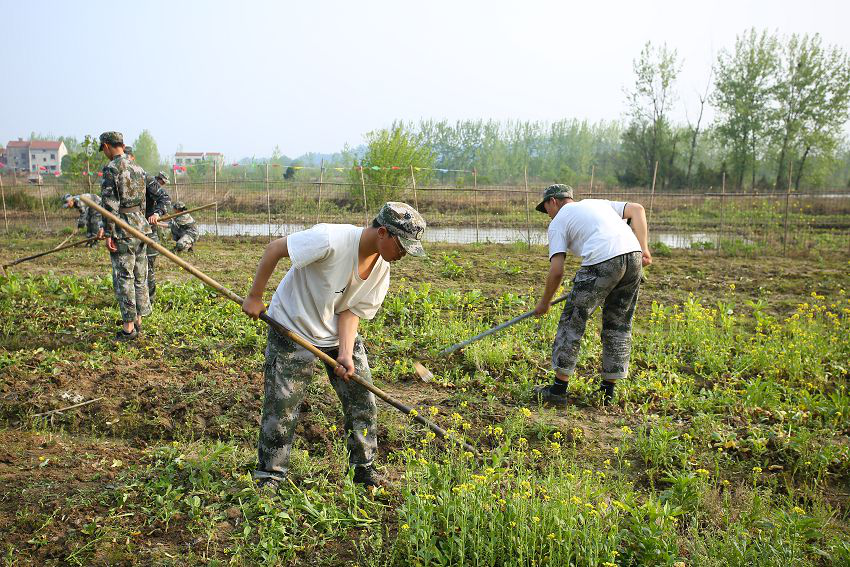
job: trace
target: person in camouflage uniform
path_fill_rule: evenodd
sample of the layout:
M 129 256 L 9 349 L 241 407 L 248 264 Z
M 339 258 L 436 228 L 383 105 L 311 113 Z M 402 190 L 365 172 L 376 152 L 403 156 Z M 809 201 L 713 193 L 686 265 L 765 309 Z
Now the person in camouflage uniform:
M 98 195 L 87 193 L 83 194 L 74 196 L 70 194 L 66 194 L 63 198 L 64 203 L 62 208 L 77 208 L 79 211 L 77 222 L 77 229 L 85 228 L 88 237 L 93 237 L 98 235 L 102 227 L 102 217 L 100 213 L 84 204 L 79 197 L 86 197 L 92 200 L 100 206 L 101 200 Z M 85 245 L 89 247 L 95 246 L 97 242 L 93 240 Z
M 562 283 L 565 257 L 567 250 L 581 257 L 582 264 L 575 277 L 561 316 L 553 345 L 552 366 L 556 374 L 553 384 L 537 386 L 533 392 L 540 401 L 553 405 L 567 405 L 567 381 L 575 371 L 581 342 L 589 318 L 598 307 L 602 306 L 602 371 L 600 387 L 603 403 L 612 403 L 616 381 L 627 376 L 631 345 L 631 326 L 642 276 L 642 268 L 652 262 L 648 244 L 648 229 L 644 209 L 640 204 L 593 199 L 574 201 L 572 187 L 556 183 L 544 190 L 543 199 L 536 209 L 552 218 L 548 231 L 550 268 L 543 294 L 535 309 L 535 315 L 541 316 L 548 312 L 552 298 Z
M 190 214 L 184 214 L 173 218 L 170 222 L 170 229 L 175 243 L 175 251 L 180 252 L 187 251 L 192 251 L 193 246 L 200 236 L 196 222 Z M 174 210 L 179 212 L 187 210 L 186 205 L 181 201 L 174 201 Z
M 144 243 L 128 234 L 113 222 L 104 218 L 102 236 L 106 237 L 106 246 L 110 253 L 115 291 L 124 327 L 117 334 L 118 340 L 131 340 L 137 338 L 141 325 L 141 318 L 151 313 L 148 294 L 146 247 Z M 100 135 L 100 150 L 112 161 L 103 168 L 101 200 L 104 208 L 141 232 L 150 235 L 150 223 L 155 224 L 158 219 L 157 214 L 146 220 L 144 216 L 145 184 L 145 173 L 142 168 L 132 163 L 124 153 L 123 135 L 118 132 L 106 132 Z
M 377 450 L 377 409 L 373 393 L 348 379 L 354 374 L 371 383 L 371 375 L 363 341 L 357 332 L 360 319 L 371 319 L 377 313 L 389 287 L 389 264 L 407 255 L 425 256 L 421 243 L 426 224 L 418 212 L 407 204 L 390 202 L 384 205 L 369 228 L 360 228 L 349 225 L 322 224 L 271 242 L 267 247 L 258 267 L 252 286 L 243 303 L 242 310 L 255 319 L 264 311 L 263 294 L 270 277 L 280 259 L 288 256 L 293 264 L 276 290 L 268 311 L 272 318 L 336 359 L 337 366 L 325 365 L 325 371 L 342 404 L 350 465 L 354 470 L 354 481 L 367 486 L 377 486 L 383 482 L 373 463 Z M 316 356 L 270 327 L 265 355 L 265 391 L 258 444 L 258 464 L 254 474 L 259 484 L 275 486 L 287 475 L 290 452 L 301 405 L 312 377 Z
M 164 216 L 171 205 L 171 199 L 164 187 L 168 182 L 168 176 L 161 170 L 156 176 L 146 175 L 146 196 L 145 217 L 149 219 L 155 215 Z M 155 270 L 155 262 L 159 253 L 151 246 L 147 246 L 147 279 L 150 304 L 153 304 L 156 289 Z M 151 223 L 151 239 L 159 243 L 159 223 Z

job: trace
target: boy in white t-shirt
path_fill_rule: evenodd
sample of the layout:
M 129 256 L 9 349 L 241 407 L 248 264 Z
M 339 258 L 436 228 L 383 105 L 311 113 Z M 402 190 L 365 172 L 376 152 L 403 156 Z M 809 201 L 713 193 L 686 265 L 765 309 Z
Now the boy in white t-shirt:
M 342 402 L 350 463 L 354 470 L 354 481 L 371 487 L 383 483 L 372 462 L 377 450 L 377 409 L 373 394 L 348 378 L 354 374 L 371 383 L 371 374 L 362 340 L 357 331 L 360 319 L 372 319 L 383 302 L 389 286 L 390 264 L 406 255 L 425 256 L 421 241 L 427 223 L 416 210 L 404 203 L 388 202 L 381 209 L 369 229 L 339 224 L 322 224 L 271 242 L 267 247 L 258 267 L 252 287 L 243 304 L 242 310 L 256 319 L 264 309 L 263 292 L 280 258 L 289 257 L 293 264 L 278 286 L 267 311 L 271 317 L 336 359 L 337 367 L 325 365 L 331 384 Z M 315 355 L 269 328 L 265 367 L 265 392 L 258 446 L 258 465 L 254 475 L 260 484 L 275 484 L 285 478 L 294 434 L 302 402 L 311 378 Z
M 543 294 L 535 309 L 535 316 L 541 316 L 548 312 L 551 300 L 562 283 L 565 257 L 567 250 L 582 258 L 582 264 L 573 280 L 573 285 L 560 319 L 553 347 L 552 365 L 557 375 L 553 384 L 538 386 L 533 391 L 540 401 L 553 405 L 566 405 L 568 379 L 575 371 L 581 341 L 589 318 L 598 306 L 602 305 L 602 378 L 600 388 L 605 404 L 612 402 L 616 381 L 627 376 L 631 345 L 631 327 L 642 275 L 642 267 L 650 264 L 652 260 L 648 245 L 648 229 L 644 209 L 640 204 L 593 199 L 574 201 L 572 187 L 556 183 L 546 189 L 536 210 L 547 213 L 552 220 L 548 229 L 550 267 Z

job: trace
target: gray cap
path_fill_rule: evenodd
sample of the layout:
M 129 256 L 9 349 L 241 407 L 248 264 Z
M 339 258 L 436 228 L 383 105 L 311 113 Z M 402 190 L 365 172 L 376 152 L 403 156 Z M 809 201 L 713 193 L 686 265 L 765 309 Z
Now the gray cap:
M 552 184 L 544 190 L 541 202 L 536 206 L 536 210 L 545 214 L 546 211 L 544 206 L 545 202 L 551 198 L 556 198 L 560 199 L 567 198 L 573 198 L 573 188 L 564 184 Z
M 132 147 L 133 146 L 125 146 L 124 149 L 125 154 L 132 155 L 134 155 L 134 151 Z
M 120 132 L 112 131 L 103 132 L 99 137 L 100 144 L 99 149 L 102 150 L 104 144 L 114 145 L 124 145 L 123 136 Z
M 161 171 L 159 173 L 155 175 L 155 179 L 156 178 L 162 181 L 166 184 L 169 182 L 168 176 L 165 172 Z
M 173 209 L 176 210 L 180 211 L 187 210 L 186 206 L 183 202 L 178 200 L 173 202 Z
M 387 202 L 382 206 L 376 218 L 379 224 L 386 228 L 391 234 L 398 237 L 401 244 L 407 253 L 413 256 L 426 256 L 425 252 L 421 242 L 426 226 L 426 222 L 419 212 L 406 203 L 396 202 Z

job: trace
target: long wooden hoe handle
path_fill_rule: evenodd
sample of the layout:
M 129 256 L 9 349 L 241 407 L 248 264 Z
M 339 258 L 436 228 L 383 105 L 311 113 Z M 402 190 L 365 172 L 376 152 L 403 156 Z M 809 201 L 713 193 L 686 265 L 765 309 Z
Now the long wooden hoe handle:
M 239 296 L 185 260 L 151 239 L 143 233 L 132 227 L 116 216 L 84 196 L 79 199 L 87 205 L 93 208 L 131 235 L 141 240 L 219 293 L 241 306 L 243 302 L 243 298 Z M 414 420 L 428 428 L 442 438 L 449 438 L 448 433 L 436 424 L 416 413 L 409 407 L 355 374 L 348 379 L 362 386 L 387 403 L 401 412 L 412 416 Z M 262 312 L 259 317 L 278 332 L 311 352 L 327 364 L 335 368 L 339 365 L 333 358 L 310 343 L 300 336 L 287 329 L 280 323 L 269 316 L 266 312 Z M 462 441 L 464 449 L 478 455 L 478 450 L 466 441 Z
M 158 219 L 158 222 L 163 222 L 177 217 L 186 214 L 206 209 L 214 206 L 218 204 L 217 202 L 213 202 L 208 204 L 204 205 L 191 209 L 183 211 L 176 212 L 162 217 Z
M 98 238 L 94 236 L 86 239 L 55 248 L 41 253 L 18 259 L 3 265 L 4 269 L 26 261 L 34 259 L 56 252 L 90 242 Z
M 446 355 L 451 354 L 460 349 L 487 336 L 511 326 L 533 315 L 535 310 L 531 310 L 508 321 L 498 325 L 471 338 L 451 346 L 441 351 L 439 355 Z M 568 294 L 561 296 L 550 303 L 552 306 L 564 301 L 568 298 Z

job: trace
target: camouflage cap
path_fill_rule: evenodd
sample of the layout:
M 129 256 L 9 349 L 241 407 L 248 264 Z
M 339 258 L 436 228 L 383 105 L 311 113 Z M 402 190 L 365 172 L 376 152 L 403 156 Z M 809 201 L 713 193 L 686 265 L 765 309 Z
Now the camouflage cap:
M 134 151 L 132 147 L 133 146 L 125 146 L 124 149 L 124 153 L 128 155 L 134 155 Z
M 104 144 L 115 145 L 123 145 L 123 136 L 120 132 L 112 131 L 108 131 L 101 134 L 99 138 L 100 144 L 99 149 L 102 150 Z
M 73 195 L 69 194 L 65 194 L 62 198 L 63 208 L 67 208 L 69 207 L 68 202 L 68 200 L 73 198 Z
M 426 256 L 425 252 L 421 242 L 426 227 L 426 223 L 421 214 L 408 204 L 397 202 L 386 202 L 378 213 L 376 219 L 380 225 L 384 227 L 393 235 L 398 237 L 401 244 L 407 253 L 413 256 Z
M 165 172 L 161 171 L 159 173 L 155 175 L 155 178 L 162 181 L 166 185 L 169 181 L 168 176 Z
M 567 198 L 573 198 L 574 196 L 572 187 L 564 184 L 552 184 L 544 190 L 541 202 L 536 206 L 536 210 L 545 214 L 546 211 L 544 206 L 545 202 L 551 198 L 556 198 L 560 199 Z
M 182 211 L 187 209 L 186 204 L 185 206 L 184 202 L 178 200 L 173 202 L 173 207 L 175 210 Z

